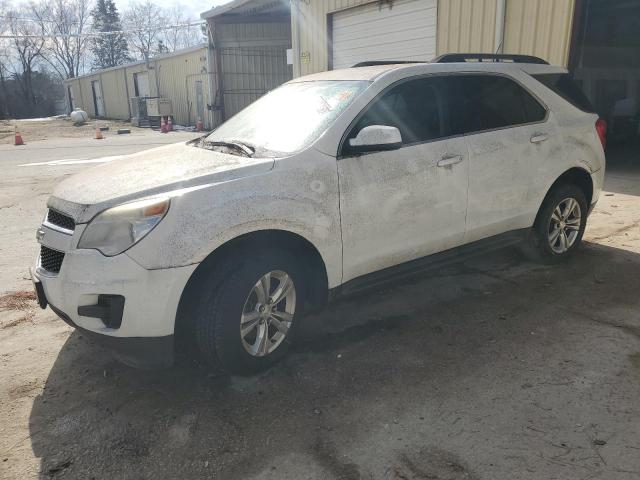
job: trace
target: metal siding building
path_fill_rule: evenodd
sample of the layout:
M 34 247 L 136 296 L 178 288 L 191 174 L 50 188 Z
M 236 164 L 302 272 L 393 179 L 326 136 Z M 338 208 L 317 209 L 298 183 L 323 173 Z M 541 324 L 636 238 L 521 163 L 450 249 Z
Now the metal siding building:
M 438 54 L 462 52 L 474 52 L 483 53 L 496 51 L 495 41 L 497 5 L 497 0 L 439 0 L 438 5 L 438 19 L 437 44 Z
M 330 69 L 334 38 L 333 28 L 336 16 L 349 9 L 372 7 L 383 13 L 386 9 L 392 11 L 400 2 L 427 5 L 433 2 L 437 3 L 436 54 L 463 52 L 495 53 L 498 49 L 505 53 L 535 54 L 555 64 L 568 65 L 569 48 L 575 0 L 374 0 L 313 0 L 307 1 L 293 0 L 292 7 L 293 48 L 296 59 L 294 63 L 294 75 L 298 76 Z M 399 42 L 397 59 L 410 60 L 411 55 L 402 55 L 402 48 Z M 432 26 L 425 22 L 425 31 Z M 495 27 L 504 24 L 504 31 Z
M 574 0 L 506 0 L 506 10 L 504 46 L 505 53 L 517 53 L 534 55 L 543 58 L 553 64 L 567 66 L 569 61 L 569 52 L 575 4 Z
M 217 35 L 224 89 L 224 110 L 226 118 L 229 118 L 270 90 L 291 79 L 292 75 L 291 68 L 287 66 L 286 50 L 291 46 L 291 35 L 290 22 L 279 22 L 261 23 L 219 23 Z
M 206 107 L 211 102 L 209 96 L 209 81 L 212 74 L 208 66 L 207 48 L 203 45 L 157 57 L 147 62 L 138 62 L 98 71 L 73 79 L 66 80 L 67 93 L 73 100 L 73 106 L 81 108 L 93 118 L 106 118 L 128 120 L 131 116 L 129 98 L 139 95 L 136 76 L 140 75 L 147 84 L 148 96 L 166 98 L 172 101 L 174 124 L 194 125 L 200 117 L 207 128 L 212 126 L 211 116 Z M 100 103 L 95 94 L 97 88 L 101 94 L 103 113 L 99 116 Z
M 287 51 L 291 49 L 291 22 L 289 2 L 281 0 L 235 0 L 226 4 L 202 13 L 201 17 L 207 21 L 210 44 L 210 56 L 215 64 L 215 70 L 220 73 L 211 82 L 211 95 L 214 99 L 212 108 L 215 113 L 214 126 L 229 118 L 269 91 L 292 78 L 293 71 L 287 60 Z

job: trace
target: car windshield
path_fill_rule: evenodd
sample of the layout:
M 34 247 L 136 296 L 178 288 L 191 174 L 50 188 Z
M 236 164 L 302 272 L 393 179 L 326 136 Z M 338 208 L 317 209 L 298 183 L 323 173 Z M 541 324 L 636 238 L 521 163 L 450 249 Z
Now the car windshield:
M 320 136 L 337 117 L 370 82 L 364 81 L 315 81 L 286 84 L 267 94 L 234 116 L 215 130 L 205 140 L 205 144 L 218 145 L 222 143 L 232 143 L 251 147 L 257 155 L 276 156 L 290 154 L 305 148 Z

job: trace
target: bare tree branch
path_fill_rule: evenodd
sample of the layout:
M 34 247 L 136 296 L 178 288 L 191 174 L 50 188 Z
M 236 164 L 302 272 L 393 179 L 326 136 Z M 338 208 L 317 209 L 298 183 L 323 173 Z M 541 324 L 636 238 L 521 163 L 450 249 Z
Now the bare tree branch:
M 157 27 L 166 25 L 168 21 L 164 13 L 162 8 L 156 5 L 149 0 L 145 0 L 141 2 L 132 3 L 128 9 L 124 12 L 124 22 L 125 28 L 132 31 L 128 38 L 129 43 L 139 58 L 147 61 L 157 52 L 158 44 L 162 38 L 161 31 L 157 30 Z
M 92 5 L 90 0 L 43 0 L 38 4 L 31 4 L 31 12 L 38 23 L 43 34 L 52 36 L 46 39 L 43 50 L 47 53 L 42 57 L 63 79 L 77 77 L 83 69 L 89 44 L 89 38 L 83 35 L 90 29 L 90 16 Z
M 184 7 L 176 5 L 166 11 L 166 17 L 172 27 L 162 32 L 162 41 L 167 48 L 171 52 L 199 44 L 204 42 L 204 37 L 202 33 L 202 29 L 198 26 L 183 27 L 195 21 L 184 15 Z
M 43 34 L 41 27 L 36 23 L 24 18 L 24 14 L 20 14 L 16 11 L 8 12 L 7 19 L 9 30 L 16 38 L 13 39 L 13 50 L 16 54 L 17 60 L 13 66 L 12 76 L 18 83 L 25 102 L 31 108 L 35 107 L 36 100 L 33 88 L 33 76 L 34 68 L 44 46 L 44 40 L 37 36 Z

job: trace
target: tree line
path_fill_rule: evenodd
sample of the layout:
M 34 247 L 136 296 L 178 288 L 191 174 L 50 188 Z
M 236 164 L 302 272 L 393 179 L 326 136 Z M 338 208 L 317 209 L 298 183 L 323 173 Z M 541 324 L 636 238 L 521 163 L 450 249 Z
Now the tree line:
M 188 25 L 192 20 L 185 16 L 183 9 L 178 6 L 169 9 L 160 7 L 150 0 L 141 0 L 131 3 L 121 15 L 113 0 L 38 0 L 20 4 L 12 4 L 7 0 L 0 0 L 0 118 L 24 118 L 53 114 L 56 99 L 63 98 L 62 80 L 76 77 L 90 71 L 113 67 L 137 60 L 148 60 L 159 54 L 168 53 L 201 43 L 206 39 L 204 29 L 199 25 Z

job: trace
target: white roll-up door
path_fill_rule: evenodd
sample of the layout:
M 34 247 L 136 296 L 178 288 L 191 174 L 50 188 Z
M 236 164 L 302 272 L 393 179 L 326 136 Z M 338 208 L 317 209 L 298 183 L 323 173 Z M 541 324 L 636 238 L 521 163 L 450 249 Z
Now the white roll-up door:
M 431 60 L 436 54 L 437 0 L 396 0 L 392 2 L 376 2 L 334 13 L 332 17 L 332 64 L 334 69 L 350 67 L 362 61 L 387 60 Z

